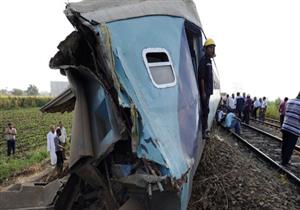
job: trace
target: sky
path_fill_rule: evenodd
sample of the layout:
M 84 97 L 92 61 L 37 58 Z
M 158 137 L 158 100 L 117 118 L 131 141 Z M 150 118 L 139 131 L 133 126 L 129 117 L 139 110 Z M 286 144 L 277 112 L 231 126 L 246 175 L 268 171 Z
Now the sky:
M 300 90 L 300 63 L 298 59 L 300 46 L 300 15 L 299 11 L 300 1 L 296 0 L 207 0 L 193 0 L 196 4 L 203 28 L 207 36 L 213 38 L 216 43 L 216 61 L 221 81 L 221 87 L 223 92 L 231 93 L 239 91 L 249 93 L 253 96 L 266 96 L 271 100 L 287 96 L 291 98 L 295 97 Z M 67 0 L 15 0 L 1 2 L 2 9 L 0 15 L 1 30 L 0 37 L 0 89 L 10 89 L 17 88 L 25 90 L 31 84 L 36 85 L 40 91 L 50 91 L 50 81 L 66 81 L 65 77 L 61 75 L 58 70 L 53 70 L 48 67 L 50 58 L 57 52 L 57 45 L 74 29 L 63 13 Z
M 201 21 L 205 32 L 208 37 L 212 37 L 216 43 L 216 61 L 222 84 L 222 91 L 229 93 L 235 93 L 239 91 L 248 93 L 252 96 L 265 96 L 272 100 L 285 97 L 294 98 L 300 90 L 300 64 L 299 60 L 300 38 L 300 1 L 296 0 L 212 0 L 204 1 L 198 0 L 196 4 Z

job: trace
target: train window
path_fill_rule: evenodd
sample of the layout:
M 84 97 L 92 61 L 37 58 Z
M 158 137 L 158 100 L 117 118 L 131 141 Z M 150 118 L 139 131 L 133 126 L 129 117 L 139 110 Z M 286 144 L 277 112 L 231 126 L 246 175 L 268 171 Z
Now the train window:
M 146 56 L 148 63 L 163 62 L 168 62 L 169 60 L 167 54 L 163 52 L 159 52 L 153 53 L 155 52 L 150 52 L 146 54 Z
M 160 48 L 148 48 L 143 50 L 143 56 L 144 62 L 151 80 L 155 87 L 160 88 L 164 88 L 171 87 L 176 85 L 176 78 L 173 66 L 169 54 L 166 49 Z

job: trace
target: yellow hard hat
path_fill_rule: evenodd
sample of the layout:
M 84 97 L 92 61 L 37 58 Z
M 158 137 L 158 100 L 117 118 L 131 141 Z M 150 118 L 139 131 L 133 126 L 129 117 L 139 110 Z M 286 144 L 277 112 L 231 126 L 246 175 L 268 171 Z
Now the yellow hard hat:
M 215 46 L 216 45 L 213 39 L 209 38 L 205 41 L 204 46 L 206 47 L 210 45 L 214 45 Z

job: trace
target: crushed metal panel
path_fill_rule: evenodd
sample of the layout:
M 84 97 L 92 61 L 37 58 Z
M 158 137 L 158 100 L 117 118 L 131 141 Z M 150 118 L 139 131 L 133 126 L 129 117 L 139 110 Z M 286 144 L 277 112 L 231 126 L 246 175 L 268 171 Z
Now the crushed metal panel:
M 68 78 L 75 89 L 76 100 L 74 116 L 72 126 L 72 138 L 70 162 L 70 166 L 73 166 L 81 157 L 89 157 L 100 158 L 109 148 L 109 146 L 121 138 L 124 126 L 117 114 L 116 108 L 110 97 L 105 93 L 103 89 L 97 81 L 85 75 L 85 71 L 77 70 L 75 72 L 67 71 Z M 105 111 L 107 111 L 108 115 L 99 118 L 99 113 L 98 109 L 102 106 L 106 107 Z
M 112 71 L 114 63 L 111 57 L 109 35 L 104 26 L 100 26 L 97 33 L 84 25 L 79 25 L 80 29 L 79 32 L 72 32 L 64 41 L 59 44 L 60 51 L 50 60 L 50 68 L 56 68 L 63 69 L 69 80 L 76 99 L 74 116 L 72 125 L 72 138 L 70 162 L 71 167 L 79 160 L 84 157 L 91 157 L 98 158 L 105 153 L 109 146 L 121 138 L 122 134 L 125 130 L 124 122 L 121 118 L 122 114 L 115 105 L 118 100 L 115 89 L 118 88 L 118 82 Z M 98 118 L 98 109 L 104 99 L 108 113 L 106 117 L 109 123 L 104 122 Z M 107 135 L 103 135 L 103 130 L 107 130 L 109 124 Z M 84 34 L 90 38 L 83 39 Z

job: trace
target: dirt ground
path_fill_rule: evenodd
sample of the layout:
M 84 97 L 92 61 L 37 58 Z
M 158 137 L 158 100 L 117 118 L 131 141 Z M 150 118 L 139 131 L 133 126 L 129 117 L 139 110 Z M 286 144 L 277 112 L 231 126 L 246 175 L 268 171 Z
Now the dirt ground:
M 284 175 L 281 175 L 262 160 L 257 158 L 255 154 L 249 152 L 247 148 L 240 144 L 228 133 L 219 127 L 215 127 L 212 137 L 207 143 L 205 149 L 200 165 L 194 179 L 192 194 L 189 205 L 189 210 L 204 209 L 281 209 L 300 209 L 300 188 L 290 183 Z
M 48 183 L 52 181 L 58 177 L 62 178 L 63 176 L 67 174 L 68 168 L 68 159 L 64 164 L 64 170 L 59 176 L 55 166 L 50 166 L 50 161 L 51 160 L 47 159 L 26 169 L 13 175 L 3 182 L 1 183 L 0 187 L 0 191 L 4 191 L 11 187 L 14 184 L 19 184 L 36 182 L 43 183 Z
M 8 188 L 13 184 L 20 183 L 34 182 L 38 180 L 42 177 L 48 174 L 52 171 L 53 168 L 50 166 L 50 162 L 47 158 L 47 160 L 40 162 L 42 163 L 36 164 L 19 172 L 14 174 L 10 177 L 5 180 L 5 181 L 1 183 L 0 187 L 0 191 L 4 191 Z

